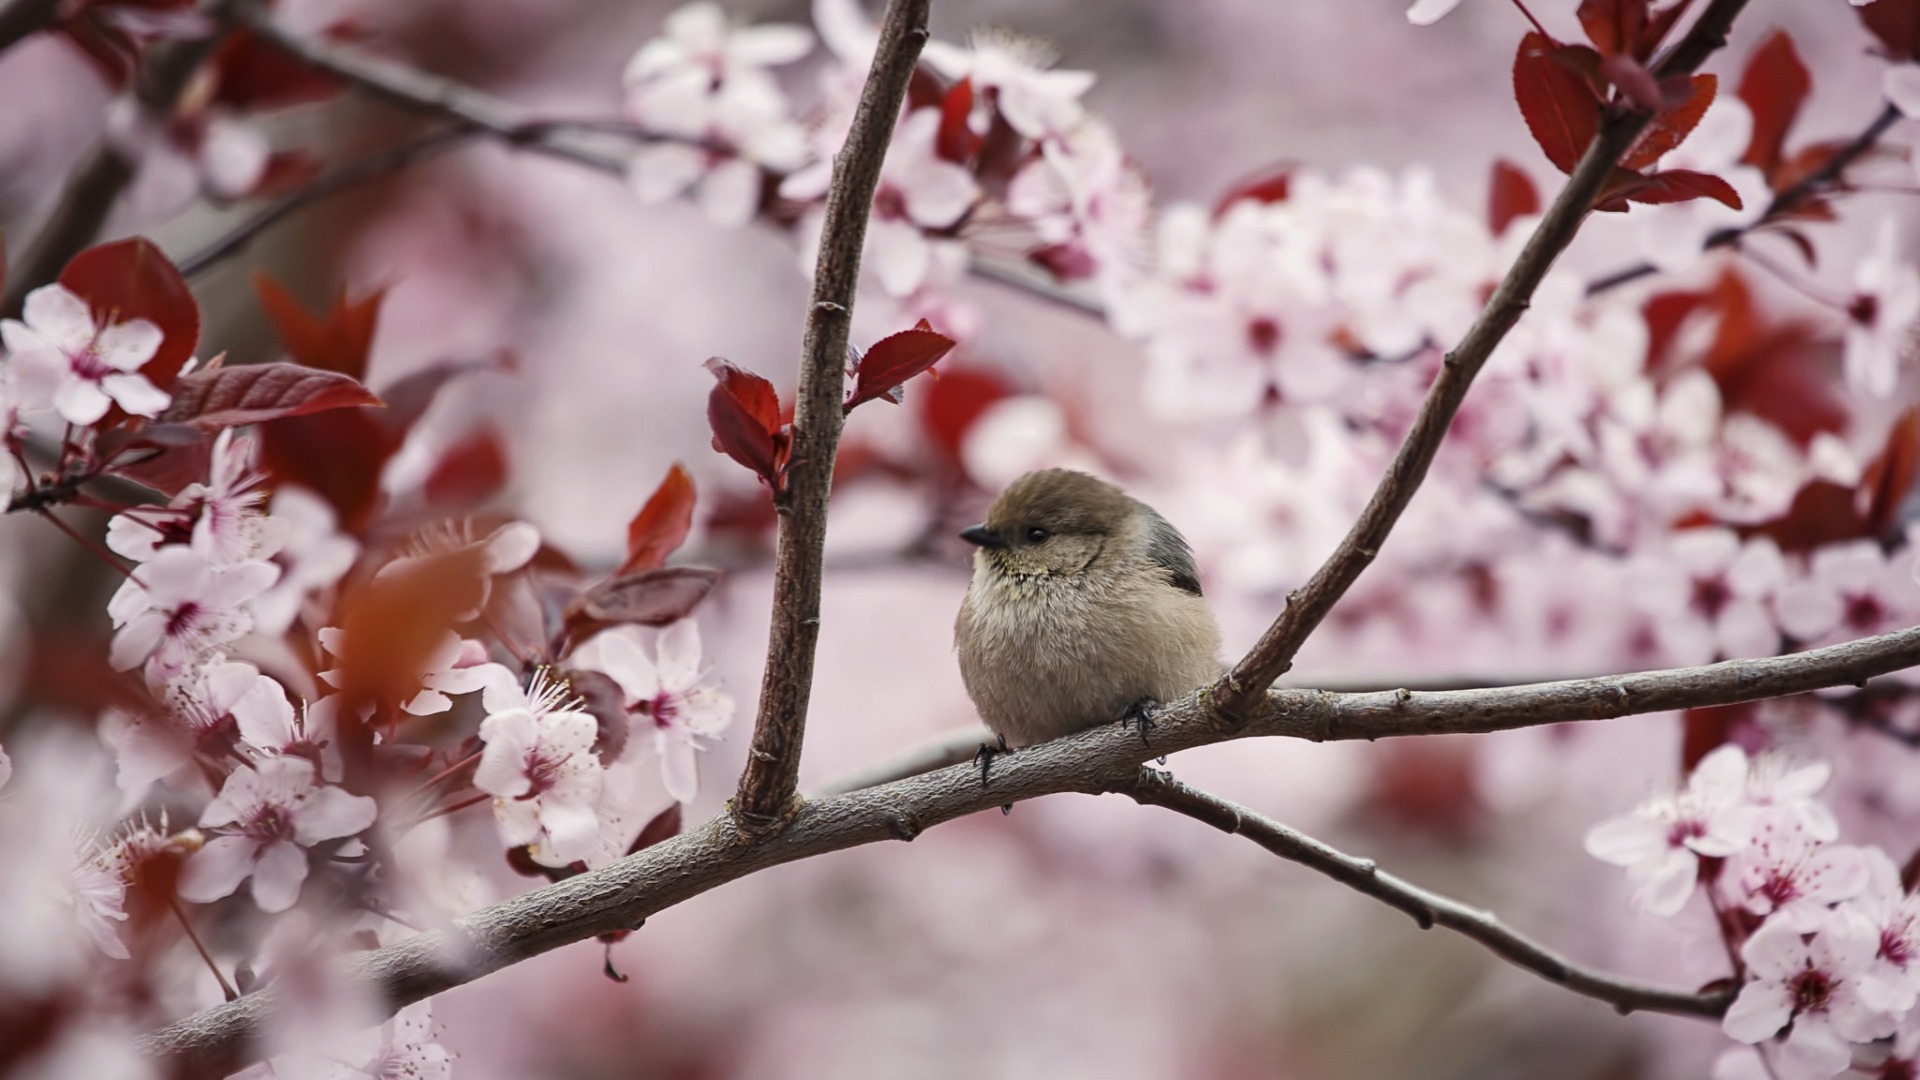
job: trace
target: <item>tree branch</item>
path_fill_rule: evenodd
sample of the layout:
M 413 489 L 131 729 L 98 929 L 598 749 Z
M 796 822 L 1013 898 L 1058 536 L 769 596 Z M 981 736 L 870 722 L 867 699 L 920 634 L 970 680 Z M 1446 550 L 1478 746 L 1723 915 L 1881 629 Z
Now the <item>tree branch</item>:
M 69 260 L 93 242 L 121 193 L 134 176 L 136 163 L 105 137 L 69 181 L 39 234 L 8 278 L 5 294 L 0 296 L 0 316 L 18 318 L 28 292 L 54 281 Z M 193 74 L 225 38 L 223 33 L 203 38 L 172 42 L 153 49 L 134 91 L 143 113 L 160 118 L 170 117 Z M 218 18 L 231 0 L 210 0 L 201 7 Z
M 429 933 L 359 956 L 354 974 L 392 1010 L 567 944 L 639 924 L 652 915 L 712 888 L 776 865 L 883 840 L 910 840 L 928 827 L 994 807 L 1060 792 L 1101 793 L 1135 781 L 1140 764 L 1149 757 L 1242 737 L 1288 737 L 1325 741 L 1495 731 L 1726 704 L 1852 684 L 1920 663 L 1920 627 L 1783 657 L 1732 661 L 1701 667 L 1486 690 L 1341 695 L 1309 690 L 1275 690 L 1246 723 L 1231 731 L 1218 730 L 1200 692 L 1159 712 L 1147 747 L 1132 724 L 1108 725 L 998 757 L 988 784 L 967 764 L 803 804 L 780 833 L 748 836 L 729 813 L 613 864 L 475 912 L 445 931 Z M 145 1051 L 188 1075 L 223 1075 L 263 1052 L 257 1041 L 279 1004 L 270 988 L 170 1024 L 142 1040 Z
M 835 453 L 844 419 L 842 406 L 851 317 L 868 219 L 887 148 L 924 41 L 931 0 L 889 0 L 872 63 L 846 142 L 838 153 L 827 197 L 812 294 L 806 317 L 787 489 L 774 497 L 779 510 L 771 632 L 753 739 L 734 803 L 736 817 L 748 833 L 779 827 L 792 814 L 818 635 L 823 552 Z
M 1718 230 L 1709 237 L 1705 245 L 1707 250 L 1738 245 L 1747 235 L 1789 212 L 1830 185 L 1838 183 L 1845 169 L 1872 151 L 1880 138 L 1903 116 L 1896 107 L 1888 103 L 1860 134 L 1832 155 L 1821 167 L 1774 196 L 1763 214 L 1753 224 Z M 1643 262 L 1595 280 L 1587 286 L 1586 295 L 1593 296 L 1657 273 L 1659 269 L 1651 263 Z
M 1210 689 L 1216 712 L 1227 722 L 1238 722 L 1280 675 L 1289 670 L 1300 647 L 1375 557 L 1423 480 L 1475 376 L 1528 305 L 1531 295 L 1572 239 L 1621 157 L 1651 120 L 1651 113 L 1637 110 L 1610 115 L 1458 348 L 1448 353 L 1418 415 L 1364 510 L 1330 557 L 1303 588 L 1289 595 L 1285 609 L 1251 651 Z M 1686 35 L 1655 68 L 1657 78 L 1689 73 L 1723 42 L 1728 28 L 1747 0 L 1714 0 Z
M 1164 807 L 1230 834 L 1243 835 L 1273 854 L 1312 869 L 1412 917 L 1422 930 L 1438 926 L 1453 930 L 1485 946 L 1508 962 L 1579 994 L 1610 1003 L 1620 1014 L 1645 1011 L 1716 1018 L 1724 1014 L 1734 995 L 1733 989 L 1694 993 L 1629 980 L 1587 968 L 1505 926 L 1494 914 L 1417 886 L 1379 869 L 1371 859 L 1354 857 L 1243 806 L 1193 788 L 1158 770 L 1142 767 L 1135 782 L 1115 788 L 1143 805 Z

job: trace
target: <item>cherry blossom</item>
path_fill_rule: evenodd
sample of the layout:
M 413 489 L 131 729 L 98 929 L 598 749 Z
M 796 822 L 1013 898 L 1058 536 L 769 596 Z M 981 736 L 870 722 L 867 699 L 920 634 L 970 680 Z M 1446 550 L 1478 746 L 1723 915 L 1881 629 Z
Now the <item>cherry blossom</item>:
M 1778 819 L 1817 842 L 1830 842 L 1839 836 L 1839 825 L 1827 805 L 1814 796 L 1824 788 L 1832 776 L 1832 766 L 1823 761 L 1796 762 L 1779 752 L 1766 752 L 1753 759 L 1746 789 L 1746 799 L 1770 818 Z
M 1786 576 L 1785 562 L 1774 542 L 1762 536 L 1743 542 L 1729 529 L 1702 528 L 1680 531 L 1659 548 L 1647 548 L 1637 560 L 1634 574 L 1636 606 L 1651 615 L 1662 647 L 1676 665 L 1697 665 L 1731 657 L 1771 656 L 1779 651 L 1780 634 L 1766 601 Z
M 124 910 L 126 888 L 124 882 L 101 857 L 101 853 L 90 841 L 76 844 L 75 857 L 68 878 L 68 888 L 74 919 L 99 951 L 112 959 L 130 959 L 130 954 L 114 924 L 126 921 L 128 917 Z
M 282 568 L 278 582 L 250 602 L 257 632 L 276 637 L 285 633 L 299 616 L 311 595 L 340 581 L 361 553 L 359 542 L 339 531 L 332 506 L 312 492 L 298 486 L 284 485 L 275 490 L 266 510 L 270 519 L 284 523 L 284 542 L 272 560 Z
M 431 999 L 420 1001 L 401 1010 L 379 1029 L 380 1039 L 378 1047 L 364 1064 L 353 1068 L 337 1065 L 331 1075 L 343 1080 L 365 1076 L 389 1080 L 449 1080 L 452 1067 L 451 1057 L 446 1048 L 434 1041 L 431 1019 Z
M 115 670 L 126 670 L 145 662 L 147 679 L 154 684 L 164 683 L 219 646 L 230 643 L 250 631 L 252 624 L 246 603 L 273 583 L 280 571 L 271 563 L 255 562 L 217 569 L 198 551 L 178 546 L 165 548 L 134 571 L 107 604 L 116 632 L 109 655 Z
M 244 879 L 252 878 L 251 894 L 261 910 L 273 914 L 293 907 L 309 871 L 306 848 L 324 841 L 352 836 L 372 826 L 378 811 L 374 799 L 317 783 L 313 763 L 297 757 L 274 757 L 234 771 L 200 817 L 200 827 L 217 832 L 182 868 L 178 894 L 184 899 L 205 904 L 231 894 Z
M 170 403 L 170 397 L 137 372 L 154 356 L 163 338 L 160 329 L 145 318 L 107 324 L 96 322 L 86 301 L 59 284 L 42 286 L 28 294 L 23 311 L 24 321 L 0 320 L 0 339 L 11 354 L 10 379 L 21 408 L 54 408 L 67 422 L 85 426 L 100 420 L 114 404 L 133 415 L 155 417 Z
M 651 729 L 653 750 L 660 757 L 663 780 L 669 794 L 680 803 L 690 801 L 698 791 L 697 754 L 706 740 L 720 734 L 731 720 L 734 704 L 728 693 L 703 683 L 699 634 L 693 620 L 681 620 L 659 633 L 652 659 L 627 630 L 603 632 L 575 655 L 577 664 L 609 674 L 621 687 L 635 735 Z
M 209 481 L 187 485 L 163 509 L 137 508 L 115 516 L 108 524 L 107 544 L 117 553 L 136 561 L 150 560 L 163 544 L 187 542 L 216 568 L 272 558 L 284 544 L 289 524 L 263 514 L 259 508 L 267 493 L 262 486 L 267 477 L 253 469 L 254 440 L 236 437 L 232 428 L 217 435 L 212 448 Z
M 493 806 L 504 840 L 511 846 L 527 846 L 533 858 L 544 865 L 563 866 L 587 858 L 594 850 L 600 832 L 596 811 L 603 783 L 603 768 L 592 750 L 598 734 L 598 722 L 541 670 L 525 690 L 504 668 L 495 668 L 482 696 L 488 715 L 479 728 L 480 737 L 486 744 L 474 778 L 475 787 L 494 796 Z
M 133 186 L 132 201 L 144 217 L 160 217 L 177 213 L 204 194 L 215 199 L 238 199 L 253 192 L 267 175 L 273 148 L 263 128 L 231 109 L 211 104 L 181 110 L 160 121 L 130 98 L 120 98 L 110 106 L 107 115 L 107 136 L 127 158 L 142 164 Z
M 438 523 L 415 535 L 409 545 L 408 553 L 389 562 L 378 571 L 376 578 L 412 573 L 424 560 L 460 553 L 477 554 L 482 575 L 480 592 L 472 607 L 458 614 L 456 620 L 463 622 L 480 617 L 491 595 L 493 577 L 514 572 L 526 566 L 539 551 L 542 541 L 539 531 L 528 522 L 510 521 L 492 529 L 484 536 L 475 536 L 471 520 Z
M 1751 846 L 1731 856 L 1726 871 L 1743 906 L 1751 912 L 1808 929 L 1823 919 L 1828 906 L 1857 896 L 1869 885 L 1868 865 L 1861 849 L 1818 841 L 1794 819 L 1783 815 L 1767 815 L 1755 829 Z
M 453 706 L 448 694 L 465 694 L 484 688 L 499 671 L 499 665 L 490 663 L 485 645 L 481 641 L 464 639 L 447 630 L 423 660 L 419 678 L 421 690 L 401 706 L 404 711 L 417 716 L 433 715 L 445 712 Z M 329 626 L 318 631 L 318 641 L 334 656 L 345 656 L 345 631 Z M 340 684 L 338 671 L 322 671 L 321 678 L 337 688 Z
M 1597 824 L 1585 836 L 1585 848 L 1593 857 L 1628 868 L 1628 878 L 1636 884 L 1634 904 L 1642 910 L 1661 917 L 1675 915 L 1693 893 L 1701 857 L 1725 858 L 1749 845 L 1758 813 L 1743 800 L 1748 772 L 1747 756 L 1739 747 L 1729 744 L 1716 749 L 1698 762 L 1683 791 L 1649 800 L 1630 815 Z
M 1911 555 L 1890 557 L 1872 540 L 1862 540 L 1820 547 L 1809 559 L 1806 571 L 1781 587 L 1774 602 L 1782 629 L 1808 646 L 1827 644 L 1887 632 L 1909 625 L 1920 615 L 1920 584 L 1913 579 Z
M 1891 394 L 1897 381 L 1915 321 L 1920 318 L 1920 269 L 1897 255 L 1897 223 L 1891 218 L 1884 220 L 1873 251 L 1855 269 L 1854 280 L 1855 291 L 1849 307 L 1845 343 L 1844 364 L 1847 381 L 1859 391 L 1880 398 Z
M 1852 1063 L 1851 1043 L 1868 1041 L 1893 1034 L 1895 1020 L 1863 995 L 1863 978 L 1875 954 L 1876 937 L 1871 926 L 1857 914 L 1841 911 L 1826 915 L 1811 934 L 1783 920 L 1767 920 L 1740 949 L 1752 979 L 1744 986 L 1723 1020 L 1722 1029 L 1732 1038 L 1751 1045 L 1771 1038 L 1790 1023 L 1793 1029 L 1772 1059 L 1785 1076 L 1835 1077 Z
M 1758 168 L 1740 162 L 1752 137 L 1753 113 L 1738 96 L 1718 95 L 1687 139 L 1659 159 L 1658 167 L 1663 170 L 1684 169 L 1709 173 L 1726 181 L 1736 192 L 1743 206 L 1737 210 L 1714 199 L 1694 199 L 1683 203 L 1635 207 L 1630 219 L 1645 258 L 1663 271 L 1680 272 L 1700 263 L 1708 254 L 1707 240 L 1720 229 L 1737 229 L 1754 223 L 1765 211 L 1772 197 L 1766 178 Z
M 1031 222 L 1044 246 L 1035 256 L 1062 278 L 1097 276 L 1110 291 L 1130 285 L 1150 246 L 1152 214 L 1145 177 L 1130 163 L 1112 130 L 1103 123 L 1087 121 L 1062 138 L 1043 143 L 1041 157 L 1024 167 L 1009 184 L 1006 200 L 1008 212 Z
M 1012 129 L 1030 139 L 1046 140 L 1067 135 L 1085 116 L 1080 99 L 1092 86 L 1096 77 L 1092 71 L 1048 69 L 1058 55 L 1048 43 L 997 31 L 976 32 L 967 49 L 936 41 L 927 43 L 922 54 L 924 61 L 951 80 L 970 79 L 976 95 L 989 95 Z

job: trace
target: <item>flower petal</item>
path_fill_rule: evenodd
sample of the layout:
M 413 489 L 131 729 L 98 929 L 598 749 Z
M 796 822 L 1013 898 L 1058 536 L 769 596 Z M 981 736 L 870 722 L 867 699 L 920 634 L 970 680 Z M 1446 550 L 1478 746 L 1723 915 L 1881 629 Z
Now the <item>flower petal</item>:
M 195 903 L 208 903 L 229 896 L 253 871 L 259 844 L 242 836 L 220 836 L 210 840 L 183 865 L 178 882 L 178 892 L 181 898 Z
M 307 853 L 299 846 L 289 841 L 281 840 L 269 844 L 261 851 L 254 868 L 251 891 L 254 901 L 261 911 L 271 914 L 288 910 L 296 902 L 309 869 Z

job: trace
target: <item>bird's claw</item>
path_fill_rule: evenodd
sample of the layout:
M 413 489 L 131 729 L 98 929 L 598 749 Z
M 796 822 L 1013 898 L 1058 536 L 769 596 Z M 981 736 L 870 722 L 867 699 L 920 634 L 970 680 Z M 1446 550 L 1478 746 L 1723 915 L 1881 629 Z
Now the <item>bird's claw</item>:
M 1148 733 L 1155 726 L 1153 717 L 1160 709 L 1159 703 L 1151 698 L 1143 698 L 1128 706 L 1121 719 L 1123 723 L 1131 722 L 1135 725 L 1142 742 L 1143 746 L 1151 746 Z
M 995 743 L 982 743 L 973 761 L 979 770 L 982 788 L 987 786 L 991 762 L 996 756 L 1013 752 L 1008 746 L 1004 734 L 998 734 Z

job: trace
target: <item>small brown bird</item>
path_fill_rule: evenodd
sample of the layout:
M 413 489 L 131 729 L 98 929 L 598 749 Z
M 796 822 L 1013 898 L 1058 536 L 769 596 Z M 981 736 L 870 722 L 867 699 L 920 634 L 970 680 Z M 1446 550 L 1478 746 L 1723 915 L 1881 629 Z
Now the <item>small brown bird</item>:
M 954 636 L 964 682 L 984 722 L 1010 746 L 1021 747 L 1124 718 L 1139 720 L 1144 738 L 1148 714 L 1158 703 L 1175 700 L 1220 674 L 1220 632 L 1203 598 L 1192 553 L 1182 535 L 1156 511 L 1102 480 L 1074 471 L 1051 468 L 1016 479 L 993 503 L 984 522 L 959 534 L 977 547 L 969 590 L 958 615 Z

